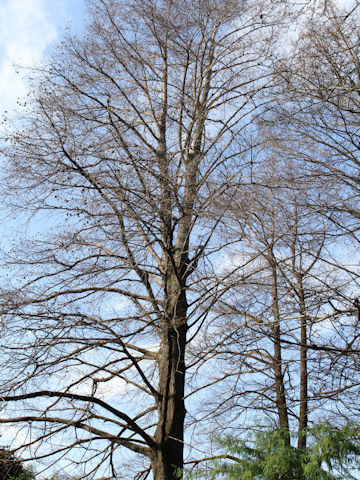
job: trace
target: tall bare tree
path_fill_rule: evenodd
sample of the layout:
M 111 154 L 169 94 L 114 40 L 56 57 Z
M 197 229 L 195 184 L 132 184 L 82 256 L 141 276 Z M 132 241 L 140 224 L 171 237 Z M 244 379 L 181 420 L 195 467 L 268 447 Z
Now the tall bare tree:
M 274 108 L 266 118 L 271 128 L 270 143 L 277 146 L 278 155 L 290 159 L 300 166 L 304 178 L 313 179 L 318 185 L 318 196 L 312 198 L 313 205 L 335 224 L 334 236 L 338 234 L 337 247 L 332 249 L 331 255 L 349 276 L 349 282 L 346 289 L 347 309 L 352 312 L 353 332 L 348 331 L 346 318 L 339 323 L 338 332 L 343 341 L 344 353 L 333 351 L 331 363 L 333 372 L 337 372 L 339 383 L 353 385 L 353 395 L 339 399 L 338 414 L 355 413 L 357 408 L 354 399 L 358 393 L 356 358 L 358 354 L 355 346 L 359 337 L 358 327 L 359 315 L 358 303 L 359 291 L 358 247 L 359 243 L 359 112 L 359 50 L 360 46 L 359 27 L 359 4 L 354 2 L 345 9 L 339 9 L 334 2 L 327 1 L 325 10 L 308 19 L 301 28 L 299 38 L 284 60 L 278 58 L 274 68 L 278 81 L 277 102 L 273 104 Z M 347 370 L 351 364 L 353 370 Z
M 58 458 L 69 453 L 87 468 L 86 474 L 110 470 L 111 476 L 118 476 L 118 450 L 124 447 L 149 461 L 154 479 L 176 479 L 183 466 L 187 344 L 195 338 L 211 308 L 202 309 L 206 302 L 214 305 L 220 293 L 208 267 L 224 246 L 218 232 L 232 195 L 224 195 L 239 179 L 249 160 L 247 134 L 250 119 L 266 101 L 257 96 L 264 87 L 267 52 L 282 6 L 228 0 L 218 1 L 92 0 L 89 6 L 93 21 L 83 39 L 67 38 L 58 48 L 49 67 L 34 72 L 33 93 L 20 127 L 9 133 L 7 201 L 14 210 L 30 214 L 29 234 L 19 247 L 3 252 L 9 280 L 1 290 L 1 351 L 3 362 L 0 389 L 3 408 L 0 423 L 15 425 L 29 432 L 24 443 L 35 458 Z M 212 212 L 212 205 L 223 198 L 221 211 Z M 149 475 L 147 463 L 137 478 Z
M 227 242 L 232 236 L 237 236 L 239 242 L 228 249 L 228 259 L 222 267 L 230 273 L 226 281 L 232 285 L 217 306 L 217 315 L 210 324 L 204 345 L 218 358 L 218 372 L 209 377 L 209 382 L 214 381 L 213 401 L 209 401 L 208 409 L 215 409 L 220 423 L 225 419 L 237 430 L 256 424 L 265 417 L 271 418 L 290 444 L 290 431 L 298 434 L 298 448 L 305 448 L 307 427 L 323 419 L 339 422 L 342 415 L 355 420 L 357 409 L 351 406 L 358 391 L 360 379 L 355 365 L 359 350 L 358 319 L 353 310 L 351 296 L 358 284 L 356 275 L 336 257 L 339 250 L 344 251 L 343 238 L 338 229 L 315 204 L 321 187 L 321 195 L 325 198 L 326 192 L 320 180 L 305 177 L 302 169 L 291 159 L 283 159 L 277 156 L 261 161 L 259 168 L 254 168 L 253 177 L 256 184 L 241 187 L 228 212 Z
M 330 202 L 328 196 L 328 214 L 332 211 L 339 226 L 349 219 L 349 225 L 344 225 L 346 231 L 354 222 L 358 225 L 359 211 L 357 197 L 359 190 L 359 132 L 358 127 L 359 105 L 359 47 L 360 43 L 359 30 L 359 5 L 355 2 L 347 9 L 338 9 L 334 2 L 328 1 L 324 12 L 309 19 L 299 31 L 299 39 L 284 58 L 278 58 L 274 67 L 278 81 L 278 101 L 274 106 L 273 115 L 269 115 L 268 119 L 273 125 L 273 137 L 286 155 L 302 162 L 304 172 L 315 177 L 321 176 L 328 185 L 332 187 L 334 194 Z M 337 218 L 336 211 L 342 218 Z

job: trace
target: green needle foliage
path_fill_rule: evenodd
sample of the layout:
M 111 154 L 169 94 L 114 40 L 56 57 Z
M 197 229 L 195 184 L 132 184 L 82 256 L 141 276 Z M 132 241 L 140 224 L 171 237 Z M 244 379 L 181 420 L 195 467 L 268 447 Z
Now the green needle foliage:
M 30 468 L 24 468 L 21 473 L 17 474 L 19 475 L 8 477 L 4 477 L 8 480 L 34 480 L 35 476 L 35 474 L 32 468 L 28 467 Z
M 34 471 L 31 466 L 24 466 L 20 459 L 16 457 L 14 453 L 10 450 L 6 448 L 0 448 L 0 480 L 32 480 L 36 477 Z
M 360 454 L 359 429 L 351 423 L 341 428 L 337 428 L 328 423 L 325 423 L 311 428 L 306 431 L 308 447 L 301 450 L 289 444 L 288 435 L 279 429 L 267 429 L 254 433 L 246 440 L 241 440 L 230 437 L 220 440 L 220 444 L 226 449 L 226 453 L 218 456 L 206 463 L 206 467 L 200 467 L 194 476 L 194 471 L 190 474 L 190 478 L 197 478 L 229 480 L 346 480 L 359 478 L 354 476 L 358 470 L 358 461 Z

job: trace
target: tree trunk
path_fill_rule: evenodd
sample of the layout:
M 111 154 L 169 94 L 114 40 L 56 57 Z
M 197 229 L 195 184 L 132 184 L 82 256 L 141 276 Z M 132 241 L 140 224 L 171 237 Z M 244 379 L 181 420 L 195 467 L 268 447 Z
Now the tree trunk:
M 165 442 L 163 446 L 156 451 L 153 455 L 151 459 L 151 464 L 152 472 L 154 480 L 179 480 L 182 476 L 182 465 L 180 468 L 179 464 L 183 465 L 182 464 L 183 460 L 182 449 L 181 452 L 181 459 L 179 453 L 179 449 L 177 444 L 174 440 L 170 440 L 167 442 Z
M 278 288 L 277 273 L 275 261 L 272 261 L 272 307 L 274 318 L 274 323 L 272 329 L 273 333 L 274 351 L 274 373 L 275 379 L 276 401 L 279 423 L 279 427 L 283 432 L 286 439 L 290 444 L 289 426 L 287 406 L 284 381 L 284 377 L 282 367 L 281 342 L 280 322 L 280 318 L 278 294 Z
M 298 280 L 299 296 L 299 303 L 301 319 L 300 328 L 300 344 L 301 342 L 300 351 L 300 407 L 299 418 L 298 441 L 298 448 L 306 448 L 306 436 L 304 433 L 308 423 L 308 380 L 307 357 L 307 320 L 305 303 L 304 292 L 301 275 L 299 273 L 297 280 Z
M 158 357 L 159 371 L 159 385 L 158 390 L 159 394 L 157 404 L 159 418 L 154 438 L 158 448 L 151 460 L 154 480 L 172 480 L 180 477 L 183 466 L 184 421 L 186 412 L 184 403 L 185 367 L 185 355 L 187 326 L 186 322 L 187 304 L 185 290 L 179 283 L 179 279 L 172 270 L 167 277 L 166 313 L 162 327 L 162 343 Z

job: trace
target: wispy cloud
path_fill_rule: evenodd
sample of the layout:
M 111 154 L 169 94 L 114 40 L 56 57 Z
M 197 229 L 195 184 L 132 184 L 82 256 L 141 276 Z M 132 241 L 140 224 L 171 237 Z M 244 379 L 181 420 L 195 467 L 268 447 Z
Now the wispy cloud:
M 352 8 L 357 4 L 356 0 L 335 0 L 335 4 L 336 3 L 338 7 L 343 8 L 351 9 Z
M 3 0 L 0 11 L 0 110 L 5 110 L 12 107 L 18 98 L 26 95 L 26 83 L 24 79 L 24 73 L 16 73 L 16 65 L 27 66 L 38 64 L 41 60 L 45 49 L 56 40 L 57 34 L 56 24 L 59 20 L 59 16 L 54 15 L 54 3 L 60 9 L 58 13 L 62 16 L 63 12 L 62 2 L 57 0 L 50 2 L 46 0 Z M 46 3 L 52 3 L 51 10 Z

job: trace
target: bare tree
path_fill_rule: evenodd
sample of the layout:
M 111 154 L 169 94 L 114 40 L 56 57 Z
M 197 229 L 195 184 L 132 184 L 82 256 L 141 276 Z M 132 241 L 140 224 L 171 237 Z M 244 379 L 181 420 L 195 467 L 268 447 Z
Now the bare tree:
M 301 162 L 304 172 L 316 178 L 321 176 L 333 190 L 333 199 L 327 198 L 328 213 L 333 212 L 334 220 L 346 230 L 356 231 L 358 227 L 352 228 L 352 224 L 358 224 L 359 212 L 357 197 L 359 190 L 359 131 L 358 127 L 359 103 L 359 5 L 355 3 L 347 10 L 339 10 L 333 2 L 327 2 L 327 7 L 324 12 L 308 20 L 299 33 L 299 39 L 285 58 L 278 58 L 274 67 L 278 82 L 278 102 L 273 104 L 273 114 L 266 118 L 273 127 L 273 134 L 280 149 L 287 156 Z
M 256 184 L 241 187 L 228 212 L 227 241 L 231 235 L 238 237 L 238 247 L 232 245 L 228 252 L 227 268 L 231 287 L 217 305 L 218 315 L 210 326 L 207 341 L 209 350 L 217 355 L 220 374 L 211 376 L 215 384 L 213 395 L 216 400 L 209 403 L 210 412 L 214 408 L 221 424 L 224 418 L 236 429 L 249 428 L 255 412 L 273 419 L 290 444 L 290 431 L 298 433 L 298 449 L 306 447 L 306 430 L 311 423 L 329 419 L 339 423 L 341 416 L 356 419 L 356 404 L 351 406 L 358 391 L 360 381 L 355 364 L 359 351 L 358 319 L 352 308 L 351 292 L 359 283 L 353 271 L 342 264 L 336 254 L 343 245 L 343 238 L 324 212 L 314 207 L 322 183 L 303 175 L 303 171 L 290 159 L 282 159 L 277 156 L 261 162 L 261 166 L 253 171 Z M 327 194 L 322 187 L 322 195 Z
M 327 2 L 326 9 L 308 20 L 303 26 L 298 40 L 284 60 L 278 58 L 274 69 L 278 82 L 277 99 L 271 111 L 266 117 L 266 124 L 271 126 L 270 143 L 277 148 L 277 154 L 296 163 L 301 170 L 304 178 L 313 179 L 318 185 L 318 195 L 311 199 L 313 207 L 332 221 L 335 227 L 334 236 L 338 235 L 337 246 L 332 249 L 330 262 L 339 264 L 349 277 L 349 282 L 344 292 L 347 299 L 344 305 L 352 313 L 353 329 L 348 330 L 349 318 L 342 318 L 336 330 L 342 341 L 343 351 L 327 351 L 332 372 L 337 373 L 339 389 L 352 383 L 353 394 L 338 398 L 338 415 L 355 414 L 357 409 L 355 399 L 358 394 L 356 362 L 358 357 L 357 344 L 359 336 L 358 327 L 359 315 L 358 307 L 359 287 L 358 251 L 359 239 L 359 111 L 359 50 L 360 46 L 359 27 L 359 5 L 355 2 L 346 9 L 338 9 L 334 2 Z M 323 389 L 336 395 L 337 388 Z M 329 299 L 336 311 L 337 302 Z
M 30 214 L 29 231 L 40 230 L 3 255 L 9 279 L 1 291 L 1 348 L 3 363 L 0 390 L 4 408 L 0 421 L 29 431 L 25 444 L 35 459 L 57 458 L 68 453 L 87 468 L 86 475 L 104 471 L 118 477 L 118 450 L 124 447 L 149 461 L 154 479 L 175 479 L 183 467 L 185 403 L 187 365 L 185 356 L 187 344 L 193 341 L 218 297 L 224 294 L 208 267 L 219 255 L 224 244 L 218 232 L 232 197 L 224 194 L 238 182 L 249 161 L 247 134 L 250 120 L 267 100 L 257 98 L 266 83 L 266 55 L 283 6 L 233 1 L 211 1 L 98 0 L 89 2 L 93 20 L 84 39 L 68 38 L 57 50 L 49 68 L 37 70 L 26 116 L 14 133 L 10 131 L 7 201 L 13 209 Z M 147 463 L 136 478 L 146 477 L 150 471 Z M 222 211 L 211 211 L 215 202 L 222 203 Z

